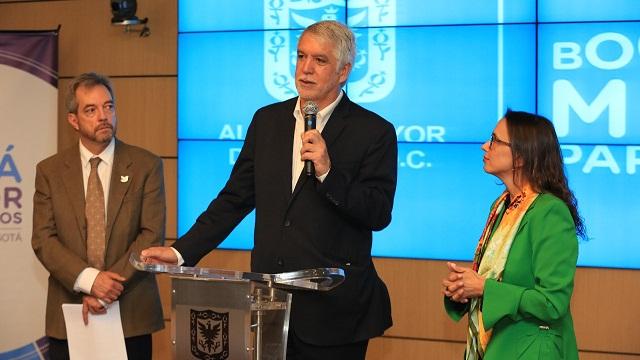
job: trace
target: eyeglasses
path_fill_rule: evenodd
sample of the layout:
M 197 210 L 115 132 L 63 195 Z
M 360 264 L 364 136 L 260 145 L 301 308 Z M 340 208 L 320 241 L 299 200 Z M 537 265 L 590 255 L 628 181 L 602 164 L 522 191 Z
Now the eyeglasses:
M 509 147 L 511 147 L 511 143 L 500 139 L 494 134 L 492 132 L 489 142 L 490 142 L 489 147 L 491 150 L 492 148 L 494 143 L 503 144 Z
M 84 115 L 85 116 L 89 118 L 94 118 L 98 113 L 98 107 L 96 106 L 89 106 L 81 110 Z M 111 115 L 115 113 L 115 105 L 112 103 L 107 103 L 102 106 L 103 111 L 105 115 Z

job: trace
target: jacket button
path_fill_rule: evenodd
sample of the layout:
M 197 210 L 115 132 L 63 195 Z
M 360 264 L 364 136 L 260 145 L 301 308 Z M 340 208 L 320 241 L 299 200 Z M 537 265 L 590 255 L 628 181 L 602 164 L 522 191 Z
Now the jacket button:
M 277 265 L 282 266 L 280 267 L 284 266 L 284 263 L 283 259 L 279 258 L 277 260 Z
M 286 219 L 284 223 L 285 228 L 286 227 L 288 227 L 292 224 L 291 223 L 289 219 Z

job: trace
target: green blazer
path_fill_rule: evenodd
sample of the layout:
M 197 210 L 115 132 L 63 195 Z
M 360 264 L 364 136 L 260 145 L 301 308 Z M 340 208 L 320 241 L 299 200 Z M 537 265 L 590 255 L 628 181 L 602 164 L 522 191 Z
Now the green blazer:
M 527 211 L 521 223 L 509 253 L 501 282 L 491 279 L 486 279 L 483 300 L 482 319 L 486 329 L 494 329 L 485 354 L 484 360 L 505 359 L 578 359 L 578 353 L 570 307 L 570 302 L 573 289 L 578 252 L 578 243 L 574 223 L 568 208 L 561 199 L 549 194 L 540 194 Z M 457 321 L 461 319 L 468 310 L 468 304 L 456 303 L 445 297 L 445 307 L 450 317 Z

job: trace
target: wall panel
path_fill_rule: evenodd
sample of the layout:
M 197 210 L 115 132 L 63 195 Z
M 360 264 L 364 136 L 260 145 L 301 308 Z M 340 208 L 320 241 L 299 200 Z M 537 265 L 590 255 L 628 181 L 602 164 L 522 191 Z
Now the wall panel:
M 465 345 L 460 342 L 453 342 L 433 341 L 421 339 L 392 338 L 388 337 L 382 337 L 371 340 L 367 352 L 367 360 L 396 360 L 441 359 L 462 359 Z
M 171 291 L 171 279 L 169 275 L 164 274 L 160 274 L 156 277 L 159 288 L 159 292 L 160 292 L 163 311 L 163 316 L 166 321 L 171 321 L 171 304 L 172 300 Z
M 151 36 L 143 38 L 132 32 L 124 33 L 124 27 L 111 25 L 111 14 L 109 2 L 104 0 L 69 0 L 67 1 L 47 1 L 3 4 L 0 13 L 0 29 L 15 30 L 51 30 L 61 25 L 60 40 L 59 72 L 61 77 L 69 77 L 81 72 L 93 70 L 111 75 L 175 75 L 177 60 L 176 52 L 177 36 L 177 0 L 139 0 L 137 13 L 139 17 L 148 17 Z
M 466 321 L 462 320 L 458 323 L 449 319 L 443 308 L 443 299 L 441 291 L 441 279 L 445 277 L 447 273 L 446 263 L 439 261 L 405 260 L 386 258 L 376 258 L 374 261 L 380 275 L 387 285 L 391 296 L 394 326 L 386 332 L 388 336 L 433 339 L 442 339 L 452 341 L 464 341 Z
M 640 355 L 636 354 L 622 354 L 602 352 L 586 352 L 582 351 L 578 353 L 581 360 L 640 360 Z
M 165 321 L 165 327 L 164 329 L 153 334 L 152 339 L 152 345 L 153 359 L 156 360 L 172 359 L 171 331 L 170 325 L 170 321 Z
M 572 303 L 572 311 L 579 349 L 596 351 L 628 353 L 640 356 L 640 313 L 640 308 L 637 300 L 640 296 L 640 271 L 629 270 L 594 268 L 578 268 Z

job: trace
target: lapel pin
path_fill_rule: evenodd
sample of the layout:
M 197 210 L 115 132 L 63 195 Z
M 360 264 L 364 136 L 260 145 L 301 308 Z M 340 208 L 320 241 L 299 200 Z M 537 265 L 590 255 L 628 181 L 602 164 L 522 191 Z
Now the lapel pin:
M 120 176 L 120 182 L 124 183 L 128 182 L 129 178 L 129 176 Z

